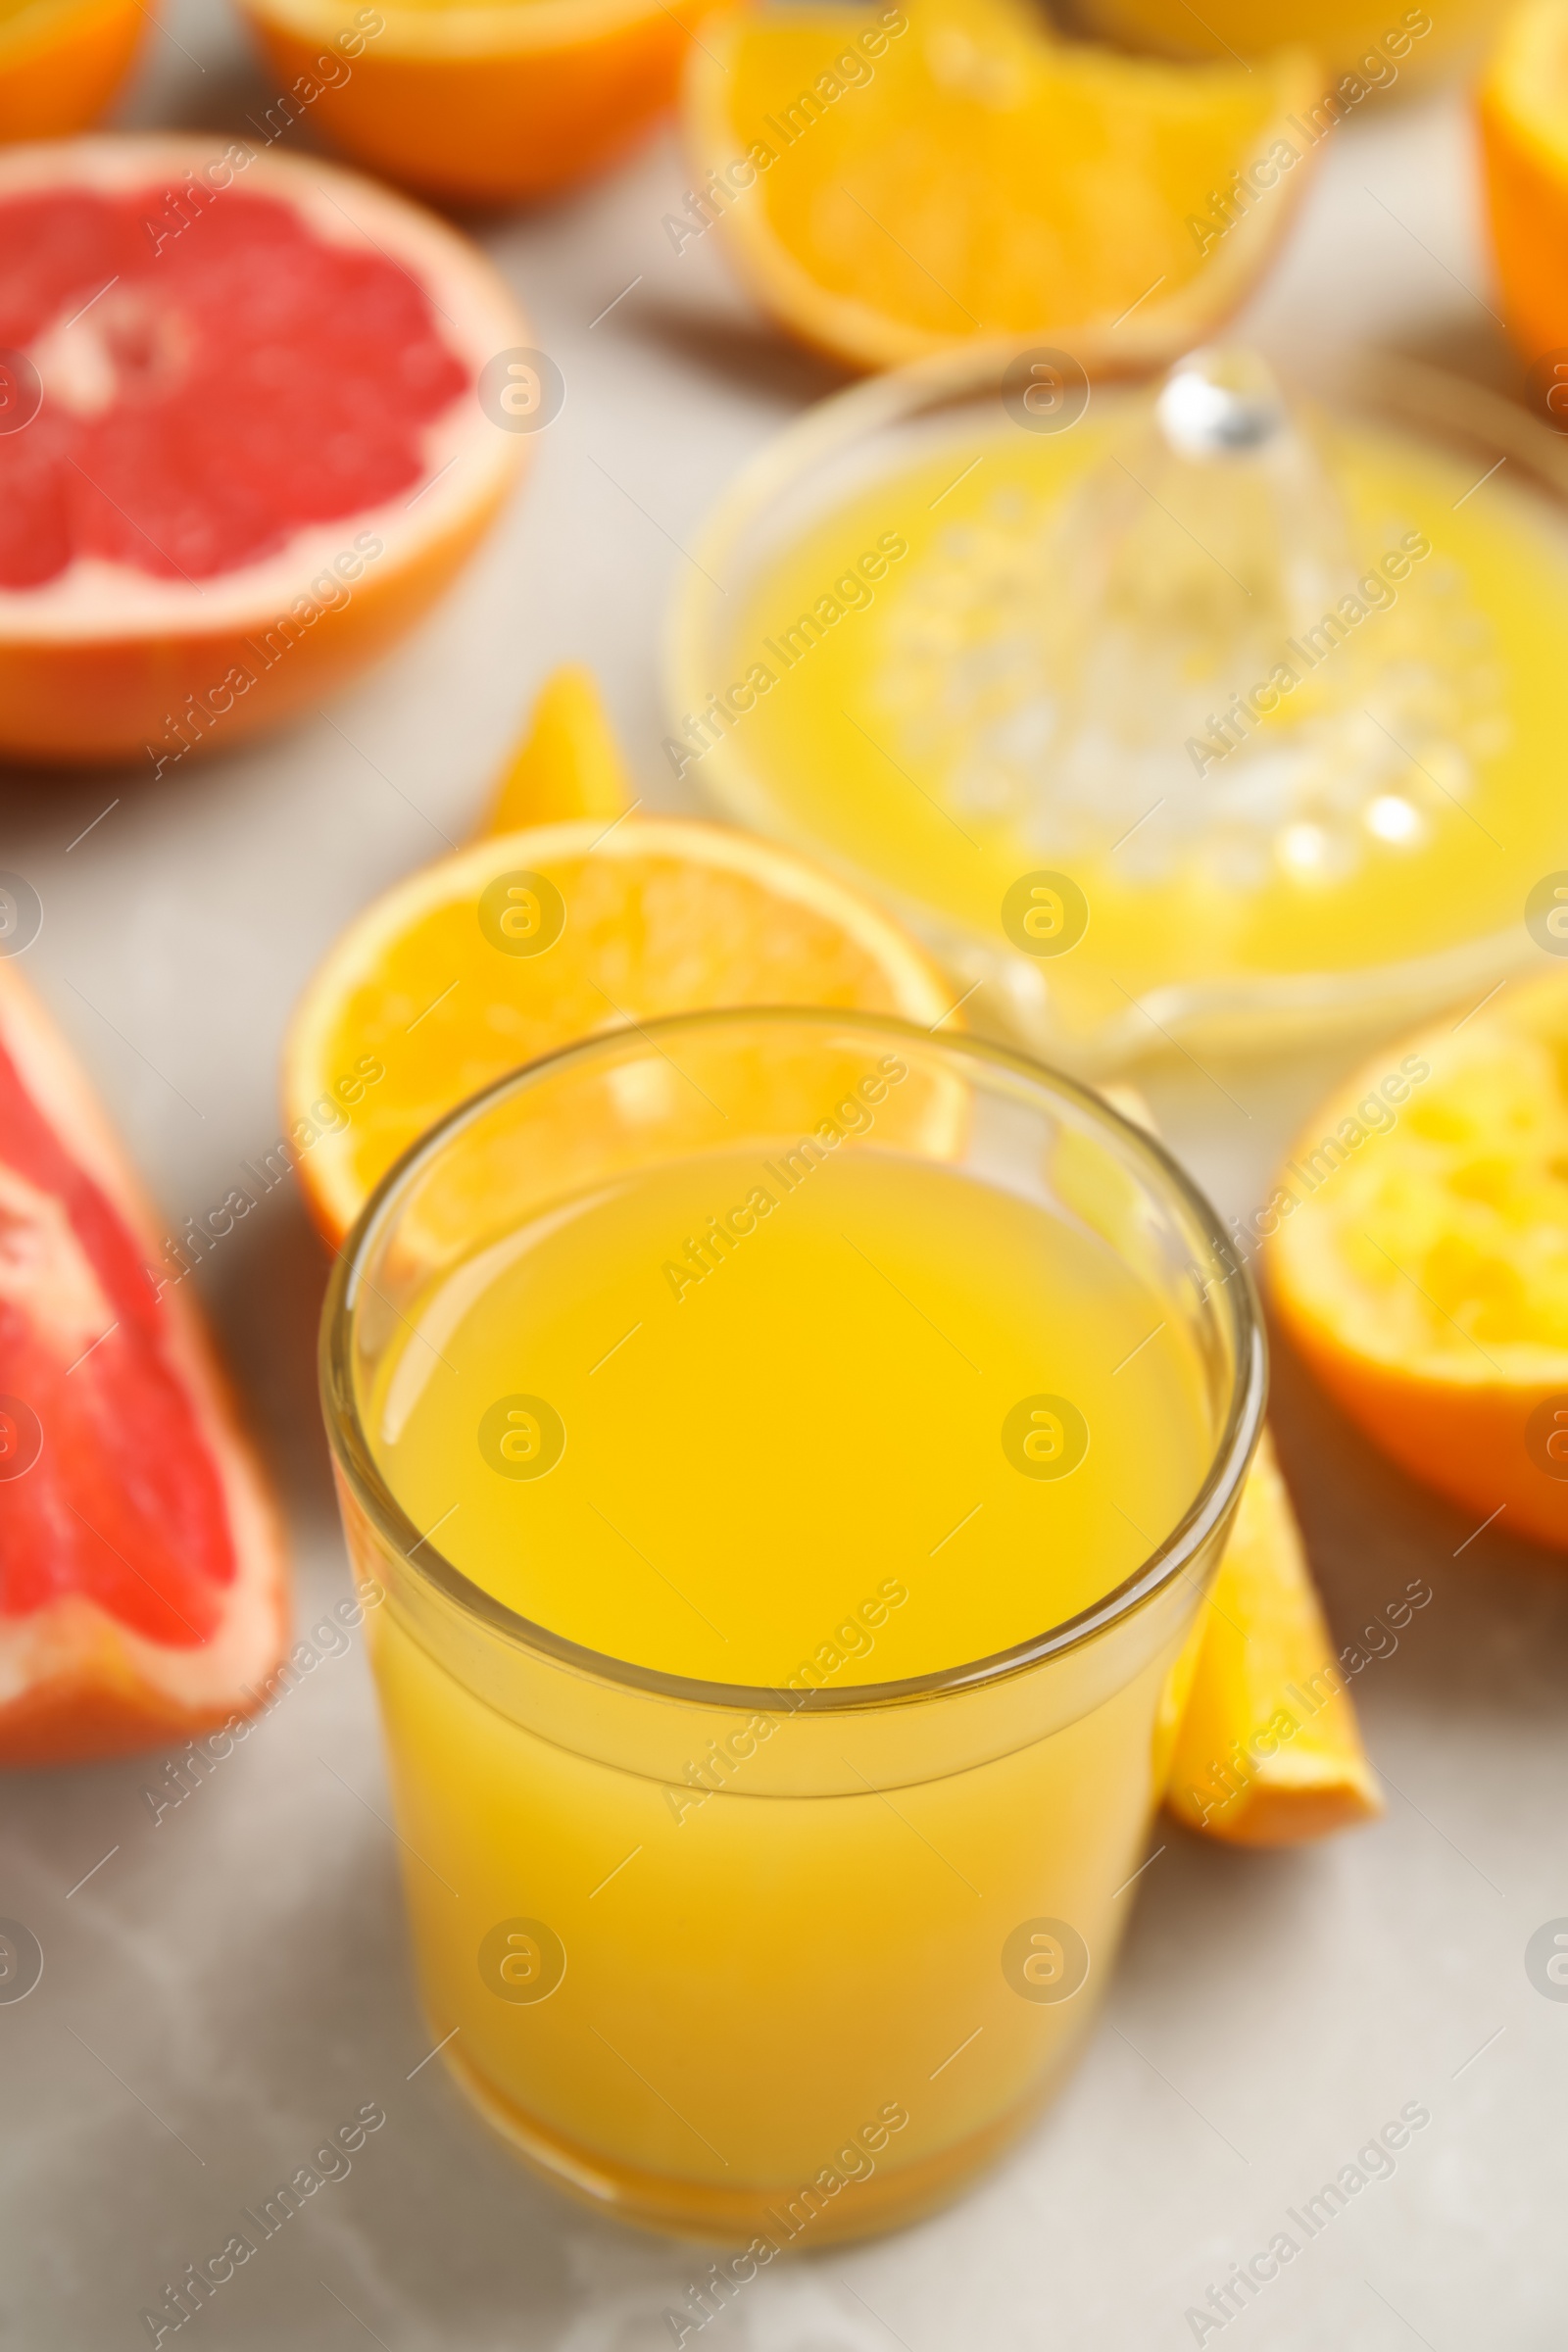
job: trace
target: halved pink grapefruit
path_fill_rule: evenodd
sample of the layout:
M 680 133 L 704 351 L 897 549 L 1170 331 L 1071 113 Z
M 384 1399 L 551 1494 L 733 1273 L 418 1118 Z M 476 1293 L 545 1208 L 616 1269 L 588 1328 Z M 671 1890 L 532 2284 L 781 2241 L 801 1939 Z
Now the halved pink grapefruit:
M 7 960 L 0 960 L 0 1766 L 91 1758 L 192 1736 L 256 1710 L 287 1637 L 286 1568 L 276 1509 L 238 1422 L 190 1292 L 163 1256 L 155 1217 L 68 1048 Z
M 447 583 L 495 515 L 529 446 L 527 402 L 479 400 L 486 365 L 538 360 L 512 293 L 480 253 L 449 226 L 356 174 L 240 141 L 103 136 L 0 151 L 0 757 L 56 762 L 146 759 L 154 773 L 315 704 L 410 625 Z

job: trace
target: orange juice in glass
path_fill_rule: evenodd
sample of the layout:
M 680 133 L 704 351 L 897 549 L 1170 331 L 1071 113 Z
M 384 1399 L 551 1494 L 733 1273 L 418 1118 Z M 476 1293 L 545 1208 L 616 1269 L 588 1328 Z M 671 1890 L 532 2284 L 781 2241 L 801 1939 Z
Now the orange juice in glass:
M 1264 1349 L 1250 1295 L 1210 1210 L 1159 1150 L 1092 1096 L 1012 1053 L 867 1015 L 775 1010 L 695 1014 L 599 1038 L 524 1069 L 451 1116 L 385 1179 L 338 1264 L 322 1331 L 324 1405 L 357 1569 L 386 1592 L 369 1622 L 418 1967 L 434 2041 L 471 2099 L 541 2172 L 599 2204 L 655 2227 L 741 2237 L 753 2268 L 782 2248 L 888 2228 L 948 2195 L 1019 2130 L 1062 2076 L 1105 1984 L 1173 1730 L 1170 1675 L 1221 1546 L 1263 1410 Z

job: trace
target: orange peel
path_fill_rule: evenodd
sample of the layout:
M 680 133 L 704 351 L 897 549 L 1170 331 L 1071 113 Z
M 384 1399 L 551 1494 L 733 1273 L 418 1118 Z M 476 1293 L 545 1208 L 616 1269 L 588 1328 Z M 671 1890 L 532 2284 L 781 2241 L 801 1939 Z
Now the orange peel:
M 635 145 L 673 103 L 690 34 L 664 0 L 460 0 L 454 5 L 386 0 L 366 8 L 354 0 L 243 0 L 251 26 L 284 91 L 310 107 L 311 120 L 346 154 L 374 172 L 438 199 L 474 204 L 508 203 L 551 194 L 606 171 Z
M 1530 0 L 1510 12 L 1478 91 L 1477 108 L 1493 253 L 1507 331 L 1523 357 L 1532 365 L 1568 347 L 1568 7 L 1560 0 Z M 1554 374 L 1545 388 L 1550 420 L 1559 424 L 1568 409 L 1568 375 Z
M 109 109 L 128 75 L 154 16 L 139 0 L 24 0 L 21 6 L 0 4 L 0 142 L 66 136 L 93 126 Z

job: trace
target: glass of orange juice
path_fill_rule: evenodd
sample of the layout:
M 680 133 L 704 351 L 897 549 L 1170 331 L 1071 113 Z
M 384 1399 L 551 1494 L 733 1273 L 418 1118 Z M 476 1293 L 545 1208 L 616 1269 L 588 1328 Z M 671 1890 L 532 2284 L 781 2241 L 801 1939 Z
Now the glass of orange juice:
M 1267 1376 L 1256 1306 L 1214 1214 L 1160 1149 L 1092 1094 L 1007 1050 L 876 1016 L 770 1008 L 684 1015 L 601 1036 L 524 1068 L 455 1112 L 389 1173 L 341 1254 L 323 1318 L 322 1390 L 346 1526 L 368 1615 L 416 1953 L 433 2043 L 480 2111 L 549 2179 L 634 2222 L 734 2241 L 730 2289 L 782 2250 L 892 2227 L 950 2194 L 1018 2132 L 1062 2078 L 1105 1987 L 1173 1734 L 1183 1658 L 1259 1428 Z

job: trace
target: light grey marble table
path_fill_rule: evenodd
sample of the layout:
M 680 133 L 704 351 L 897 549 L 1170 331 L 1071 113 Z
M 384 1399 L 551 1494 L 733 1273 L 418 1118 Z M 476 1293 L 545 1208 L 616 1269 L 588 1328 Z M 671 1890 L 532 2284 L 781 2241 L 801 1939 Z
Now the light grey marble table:
M 1419 1573 L 1436 1597 L 1355 1690 L 1389 1808 L 1375 1829 L 1291 1855 L 1230 1853 L 1161 1824 L 1119 1976 L 1091 2052 L 1056 2108 L 1000 2172 L 950 2213 L 897 2238 L 769 2271 L 702 2340 L 743 2352 L 1157 2352 L 1196 2340 L 1185 2313 L 1409 2102 L 1432 2120 L 1222 2332 L 1254 2352 L 1557 2351 L 1568 2336 L 1568 2010 L 1533 1990 L 1523 1961 L 1531 1931 L 1568 1910 L 1568 1582 L 1540 1556 L 1470 1527 L 1379 1462 L 1285 1359 L 1276 1369 L 1278 1436 L 1335 1623 L 1346 1638 Z M 138 2315 L 365 2101 L 384 2105 L 386 2126 L 179 2337 L 227 2351 L 654 2352 L 698 2270 L 694 2250 L 620 2231 L 555 2200 L 491 2142 L 433 2064 L 412 1987 L 371 1695 L 359 1647 L 316 1671 L 196 1797 L 153 1828 L 142 1762 L 8 1779 L 0 1789 L 0 1912 L 29 1922 L 48 1954 L 38 1991 L 0 2013 L 0 2342 L 8 2352 L 110 2352 L 149 2340 Z M 288 1006 L 328 941 L 372 893 L 464 834 L 539 679 L 567 657 L 595 663 L 651 801 L 670 803 L 657 680 L 662 624 L 690 533 L 737 465 L 835 377 L 780 341 L 730 283 L 712 239 L 674 255 L 659 224 L 685 183 L 670 140 L 614 178 L 551 209 L 480 228 L 569 384 L 525 493 L 449 601 L 385 668 L 290 735 L 150 785 L 142 774 L 0 784 L 0 841 L 47 907 L 29 968 L 93 1072 L 172 1221 L 223 1198 L 237 1163 L 275 1136 L 274 1062 Z M 1457 103 L 1374 100 L 1342 132 L 1248 329 L 1284 354 L 1372 335 L 1497 372 L 1467 127 Z M 323 1262 L 295 1200 L 278 1192 L 204 1266 L 206 1295 L 289 1503 L 306 1627 L 347 1589 L 312 1379 Z M 1225 1206 L 1250 1208 L 1286 1136 L 1335 1064 L 1256 1071 L 1151 1084 L 1167 1134 Z M 220 6 L 178 0 L 125 120 L 230 127 L 271 95 Z

